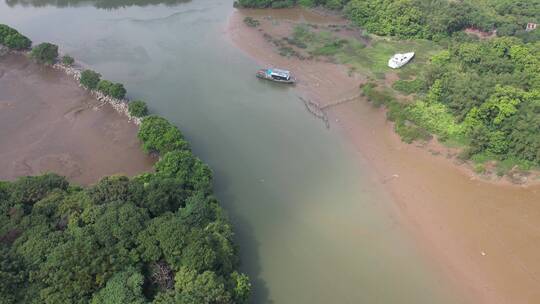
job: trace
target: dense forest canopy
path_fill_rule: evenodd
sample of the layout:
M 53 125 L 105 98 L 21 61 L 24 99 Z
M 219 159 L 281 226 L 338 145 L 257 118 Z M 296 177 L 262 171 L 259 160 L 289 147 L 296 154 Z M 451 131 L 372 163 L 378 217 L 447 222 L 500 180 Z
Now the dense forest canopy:
M 279 8 L 297 5 L 310 6 L 324 6 L 331 9 L 342 10 L 356 24 L 375 34 L 397 36 L 403 38 L 414 38 L 441 39 L 470 26 L 485 31 L 497 30 L 498 35 L 526 35 L 525 27 L 528 22 L 540 23 L 540 0 L 523 1 L 503 0 L 463 0 L 459 1 L 437 0 L 302 0 L 238 0 L 237 5 L 244 7 L 268 7 Z
M 62 177 L 52 174 L 21 178 L 14 182 L 0 182 L 0 252 L 1 256 L 0 275 L 2 282 L 0 294 L 3 303 L 188 303 L 192 304 L 211 303 L 246 303 L 250 290 L 249 278 L 237 271 L 238 263 L 237 250 L 232 241 L 232 229 L 217 201 L 212 195 L 212 173 L 208 166 L 195 157 L 184 143 L 180 131 L 164 119 L 151 116 L 143 120 L 140 137 L 156 142 L 153 136 L 162 136 L 147 130 L 167 129 L 178 136 L 170 137 L 169 141 L 183 141 L 177 144 L 160 141 L 159 145 L 152 144 L 151 151 L 163 153 L 163 157 L 155 165 L 156 172 L 144 174 L 131 179 L 124 176 L 107 177 L 88 189 L 71 185 Z M 180 147 L 174 151 L 169 147 Z
M 213 179 L 211 169 L 194 155 L 179 129 L 162 117 L 149 115 L 144 101 L 135 101 L 130 108 L 131 113 L 143 118 L 138 135 L 144 151 L 160 156 L 153 173 L 147 173 L 131 178 L 123 176 L 109 176 L 88 188 L 72 185 L 63 177 L 53 174 L 23 177 L 13 182 L 0 182 L 0 303 L 64 303 L 121 304 L 126 303 L 239 304 L 248 302 L 251 287 L 248 276 L 237 271 L 239 262 L 231 225 L 213 194 Z M 79 80 L 83 87 L 96 90 L 115 98 L 123 98 L 126 92 L 122 84 L 102 80 L 99 73 L 86 69 Z M 8 26 L 0 24 L 0 43 L 14 50 L 30 49 L 32 41 Z M 31 50 L 30 57 L 40 63 L 53 64 L 58 60 L 58 47 L 50 43 L 41 43 Z M 73 64 L 73 57 L 62 60 L 68 65 Z

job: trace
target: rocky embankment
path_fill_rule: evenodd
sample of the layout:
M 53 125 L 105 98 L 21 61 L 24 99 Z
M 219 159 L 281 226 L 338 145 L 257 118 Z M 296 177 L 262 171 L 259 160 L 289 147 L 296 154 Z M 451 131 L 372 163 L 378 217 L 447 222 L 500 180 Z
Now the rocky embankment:
M 139 126 L 141 122 L 141 118 L 135 117 L 130 115 L 128 107 L 129 99 L 118 99 L 107 96 L 101 92 L 97 90 L 90 90 L 91 94 L 99 101 L 104 103 L 108 103 L 118 112 L 123 115 L 127 116 L 129 121 Z M 57 63 L 51 66 L 55 69 L 60 70 L 72 77 L 78 82 L 80 81 L 82 69 L 72 65 L 72 66 L 65 65 L 61 63 Z M 86 90 L 86 88 L 80 84 L 78 85 Z
M 139 126 L 141 122 L 141 118 L 135 117 L 129 114 L 129 109 L 128 105 L 129 103 L 129 99 L 118 99 L 108 96 L 97 90 L 89 90 L 92 96 L 102 103 L 107 103 L 111 105 L 115 110 L 121 114 L 126 116 L 129 121 Z M 82 66 L 76 65 L 66 65 L 58 62 L 52 65 L 52 68 L 62 71 L 66 74 L 72 77 L 77 81 L 78 85 L 82 88 L 87 89 L 79 83 L 81 76 L 82 71 L 84 70 Z M 30 51 L 22 51 L 10 50 L 4 46 L 0 45 L 0 56 L 3 56 L 9 53 L 23 54 L 29 57 Z

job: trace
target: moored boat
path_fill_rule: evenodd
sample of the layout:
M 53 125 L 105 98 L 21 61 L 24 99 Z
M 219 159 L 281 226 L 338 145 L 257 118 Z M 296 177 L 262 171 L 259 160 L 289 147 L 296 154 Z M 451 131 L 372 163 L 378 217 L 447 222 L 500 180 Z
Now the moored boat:
M 401 67 L 408 63 L 415 55 L 415 53 L 413 52 L 407 52 L 409 53 L 400 54 L 398 53 L 391 57 L 388 62 L 388 66 L 391 68 L 396 69 Z
M 295 77 L 292 75 L 290 71 L 285 70 L 281 69 L 268 68 L 266 69 L 261 69 L 257 71 L 256 76 L 259 78 L 273 81 L 277 82 L 290 84 L 294 84 L 296 81 Z

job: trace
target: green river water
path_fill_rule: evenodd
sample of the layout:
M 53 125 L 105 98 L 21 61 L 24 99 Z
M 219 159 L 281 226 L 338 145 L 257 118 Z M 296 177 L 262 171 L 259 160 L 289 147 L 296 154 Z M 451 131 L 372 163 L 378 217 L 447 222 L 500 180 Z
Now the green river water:
M 308 114 L 292 89 L 257 80 L 254 76 L 257 64 L 229 43 L 225 34 L 227 18 L 233 11 L 231 0 L 194 0 L 190 2 L 126 1 L 52 1 L 13 0 L 0 3 L 0 21 L 16 28 L 36 42 L 49 41 L 60 45 L 62 50 L 112 80 L 125 83 L 130 97 L 146 99 L 151 111 L 166 117 L 178 125 L 192 144 L 194 152 L 215 170 L 217 195 L 227 210 L 235 227 L 242 258 L 242 269 L 250 275 L 254 286 L 253 303 L 457 303 L 445 286 L 444 280 L 422 258 L 409 236 L 400 231 L 398 224 L 387 212 L 390 199 L 380 186 L 370 178 L 368 164 L 357 158 L 337 130 L 325 128 L 321 122 Z

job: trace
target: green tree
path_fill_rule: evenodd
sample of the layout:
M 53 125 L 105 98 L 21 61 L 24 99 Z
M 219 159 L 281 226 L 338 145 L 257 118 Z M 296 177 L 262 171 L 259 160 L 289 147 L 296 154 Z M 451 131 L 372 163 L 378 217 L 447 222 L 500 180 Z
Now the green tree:
M 155 165 L 157 174 L 162 176 L 178 178 L 186 183 L 187 187 L 192 190 L 201 191 L 208 193 L 211 191 L 212 183 L 212 173 L 209 167 L 191 153 L 191 151 L 185 150 L 181 151 L 174 151 L 166 153 Z
M 68 55 L 64 55 L 63 57 L 62 55 L 62 64 L 69 66 L 73 65 L 74 61 L 75 62 L 74 58 Z
M 142 304 L 147 302 L 142 293 L 142 288 L 144 277 L 141 273 L 133 269 L 128 269 L 128 270 L 115 274 L 107 283 L 105 287 L 94 294 L 91 303 L 94 304 L 122 304 L 127 303 L 138 304 Z
M 101 74 L 91 70 L 84 70 L 81 74 L 80 83 L 85 87 L 92 90 L 97 88 L 99 81 L 100 83 Z
M 123 85 L 119 83 L 113 83 L 107 80 L 100 80 L 97 85 L 97 90 L 108 96 L 118 99 L 122 99 L 125 97 L 126 91 Z
M 144 118 L 138 132 L 138 138 L 143 142 L 143 149 L 147 152 L 156 152 L 164 154 L 169 151 L 182 150 L 188 150 L 189 146 L 179 129 L 162 117 L 152 115 Z
M 58 56 L 58 46 L 50 43 L 45 42 L 38 45 L 33 48 L 30 54 L 30 56 L 38 62 L 41 63 L 53 64 L 56 60 Z
M 222 278 L 218 277 L 215 273 L 208 271 L 199 274 L 195 271 L 188 268 L 183 267 L 177 273 L 175 277 L 175 288 L 179 293 L 178 298 L 181 299 L 181 303 L 194 304 L 233 303 L 231 296 L 225 289 L 225 285 Z
M 138 117 L 143 117 L 148 115 L 148 110 L 147 106 L 145 102 L 141 100 L 135 100 L 129 102 L 128 109 L 131 116 Z

